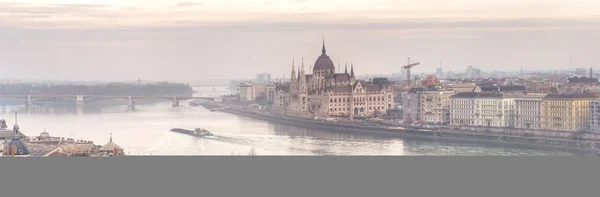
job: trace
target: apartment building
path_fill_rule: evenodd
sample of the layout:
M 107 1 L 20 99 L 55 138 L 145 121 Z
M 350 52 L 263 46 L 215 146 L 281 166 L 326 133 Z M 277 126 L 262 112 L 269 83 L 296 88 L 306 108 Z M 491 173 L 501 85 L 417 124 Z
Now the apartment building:
M 252 84 L 244 83 L 243 83 L 238 86 L 239 92 L 239 100 L 242 101 L 254 101 L 256 97 L 256 95 L 254 87 Z
M 555 130 L 575 132 L 580 131 L 587 131 L 590 125 L 587 123 L 590 119 L 590 102 L 595 100 L 595 96 L 590 94 L 550 94 L 543 98 L 542 108 L 542 128 L 548 130 Z
M 589 131 L 593 133 L 600 133 L 600 99 L 597 99 L 590 102 L 590 110 Z
M 511 94 L 491 93 L 482 93 L 472 92 L 470 93 L 457 93 L 451 97 L 450 114 L 450 121 L 451 125 L 464 126 L 501 127 L 515 127 L 515 100 L 516 96 Z
M 548 94 L 538 94 L 530 93 L 515 99 L 516 114 L 515 115 L 515 128 L 524 129 L 529 129 L 533 130 L 542 129 L 542 123 L 543 101 L 544 97 Z
M 466 126 L 475 124 L 476 115 L 475 114 L 476 99 L 479 93 L 475 92 L 463 92 L 454 94 L 450 98 L 450 104 L 449 108 L 450 114 L 450 124 L 457 126 Z
M 514 127 L 515 123 L 514 119 L 515 111 L 515 97 L 509 94 L 491 93 L 479 93 L 476 99 L 475 114 L 475 120 L 473 126 L 494 127 Z
M 450 120 L 450 97 L 456 93 L 452 91 L 426 91 L 418 93 L 420 108 L 418 117 L 426 123 L 435 124 L 448 124 Z

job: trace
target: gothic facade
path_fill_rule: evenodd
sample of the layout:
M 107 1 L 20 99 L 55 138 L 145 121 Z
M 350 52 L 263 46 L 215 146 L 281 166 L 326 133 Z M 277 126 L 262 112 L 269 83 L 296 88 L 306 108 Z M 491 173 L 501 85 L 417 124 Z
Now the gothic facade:
M 333 62 L 326 53 L 325 45 L 323 42 L 322 52 L 311 69 L 312 73 L 308 74 L 305 73 L 303 60 L 297 71 L 293 62 L 291 76 L 289 83 L 280 83 L 276 84 L 275 96 L 272 108 L 277 110 L 294 112 L 307 113 L 323 116 L 369 116 L 379 113 L 385 114 L 388 109 L 392 109 L 394 105 L 394 97 L 392 85 L 386 78 L 378 78 L 368 81 L 358 80 L 355 78 L 354 69 L 352 63 L 349 73 L 346 65 L 344 72 L 336 72 Z

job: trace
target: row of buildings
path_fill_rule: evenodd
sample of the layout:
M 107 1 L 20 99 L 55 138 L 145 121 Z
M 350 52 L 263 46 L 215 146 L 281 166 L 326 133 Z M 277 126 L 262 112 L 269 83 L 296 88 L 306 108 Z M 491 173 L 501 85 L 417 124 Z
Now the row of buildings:
M 243 82 L 238 85 L 238 92 L 240 101 L 252 102 L 257 101 L 264 101 L 271 104 L 274 100 L 275 90 L 275 83 L 268 83 L 262 82 L 264 83 L 250 82 Z
M 15 123 L 12 130 L 9 130 L 5 120 L 1 119 L 0 122 L 0 142 L 3 147 L 0 151 L 2 152 L 2 156 L 13 157 L 25 157 L 36 156 L 40 157 L 47 156 L 81 156 L 85 157 L 90 156 L 111 156 L 124 155 L 123 149 L 112 141 L 112 134 L 109 141 L 103 146 L 95 145 L 92 141 L 78 140 L 67 138 L 54 137 L 50 136 L 48 132 L 44 131 L 39 136 L 33 137 L 28 137 L 22 134 L 19 130 L 19 126 Z
M 595 94 L 585 93 L 560 94 L 556 93 L 527 93 L 523 86 L 497 86 L 485 87 L 456 85 L 457 88 L 437 89 L 429 87 L 425 88 L 413 88 L 411 94 L 411 106 L 403 106 L 411 109 L 412 113 L 408 115 L 407 110 L 403 110 L 405 118 L 410 115 L 412 120 L 433 124 L 446 124 L 458 126 L 501 127 L 522 129 L 568 131 L 573 132 L 585 131 L 600 132 L 600 102 Z M 403 102 L 407 104 L 408 95 L 403 93 Z

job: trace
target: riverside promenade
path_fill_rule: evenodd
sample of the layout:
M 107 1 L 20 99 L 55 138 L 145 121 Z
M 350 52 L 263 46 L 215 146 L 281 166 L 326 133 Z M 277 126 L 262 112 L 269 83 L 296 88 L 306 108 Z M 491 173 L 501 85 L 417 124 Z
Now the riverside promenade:
M 390 124 L 379 124 L 371 122 L 361 122 L 316 120 L 311 116 L 303 116 L 269 112 L 246 108 L 234 105 L 225 105 L 217 103 L 203 103 L 202 106 L 206 108 L 247 117 L 312 129 L 320 129 L 346 133 L 386 137 L 396 137 L 403 138 L 445 140 L 452 142 L 466 142 L 482 144 L 492 144 L 496 145 L 501 144 L 505 144 L 519 146 L 525 148 L 557 148 L 599 153 L 600 147 L 600 141 L 592 140 L 572 140 L 559 137 L 529 137 L 513 135 L 505 135 L 501 133 L 491 132 L 481 132 L 468 130 L 436 129 L 413 128 L 398 126 L 394 126 Z

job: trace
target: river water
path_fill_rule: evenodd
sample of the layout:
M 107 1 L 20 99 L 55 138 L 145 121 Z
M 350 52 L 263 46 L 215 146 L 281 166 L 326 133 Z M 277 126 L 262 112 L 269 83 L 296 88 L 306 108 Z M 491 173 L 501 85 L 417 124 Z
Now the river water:
M 101 145 L 109 141 L 110 132 L 112 134 L 113 141 L 124 148 L 126 153 L 132 155 L 248 155 L 251 151 L 258 155 L 564 155 L 577 154 L 572 152 L 541 149 L 523 149 L 499 145 L 487 146 L 473 144 L 374 137 L 365 135 L 353 135 L 329 131 L 313 130 L 263 121 L 220 112 L 212 112 L 201 107 L 188 107 L 187 102 L 181 102 L 183 107 L 172 108 L 171 101 L 164 100 L 156 103 L 136 106 L 135 110 L 129 110 L 126 105 L 107 107 L 86 106 L 79 108 L 72 106 L 33 106 L 29 108 L 22 106 L 0 106 L 0 119 L 6 119 L 10 126 L 14 123 L 13 111 L 20 111 L 18 122 L 22 132 L 29 136 L 36 136 L 45 130 L 52 136 L 67 137 L 77 139 L 91 140 Z M 215 134 L 206 138 L 197 138 L 168 131 L 175 127 L 192 129 L 198 127 L 206 128 Z M 227 87 L 206 87 L 196 88 L 198 96 L 210 96 L 214 94 L 229 94 Z

